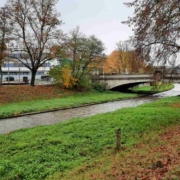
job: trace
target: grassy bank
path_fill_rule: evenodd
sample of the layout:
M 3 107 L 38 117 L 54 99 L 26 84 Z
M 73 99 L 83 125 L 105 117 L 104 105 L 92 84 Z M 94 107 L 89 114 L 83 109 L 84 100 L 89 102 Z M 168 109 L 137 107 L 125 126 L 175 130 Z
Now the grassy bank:
M 62 174 L 58 173 L 49 177 L 49 180 L 55 179 L 68 180 L 78 180 L 82 179 L 89 180 L 96 180 L 94 179 L 103 180 L 125 180 L 129 179 L 150 180 L 156 179 L 157 180 L 179 180 L 180 174 L 180 159 L 179 155 L 180 143 L 180 126 L 176 125 L 165 128 L 159 131 L 153 131 L 150 133 L 146 134 L 141 137 L 141 141 L 134 146 L 128 147 L 122 147 L 122 150 L 120 152 L 110 153 L 105 153 L 96 158 L 94 162 L 78 167 L 67 173 Z
M 33 100 L 11 103 L 6 103 L 2 105 L 0 105 L 0 118 L 10 117 L 12 116 L 16 116 L 20 114 L 32 112 L 40 112 L 48 110 L 52 110 L 60 108 L 73 107 L 86 104 L 93 103 L 101 103 L 106 102 L 111 100 L 115 100 L 129 98 L 137 97 L 139 95 L 126 93 L 110 92 L 111 91 L 104 92 L 100 92 L 92 91 L 90 92 L 84 92 L 79 93 L 67 94 L 67 92 L 61 97 L 57 98 L 45 99 L 41 99 Z
M 159 85 L 158 87 L 152 86 L 146 86 L 138 87 L 131 89 L 132 92 L 136 92 L 137 93 L 141 92 L 142 94 L 142 92 L 147 93 L 154 93 L 161 92 L 173 89 L 174 87 L 174 85 L 172 84 L 169 84 L 165 85 Z
M 26 129 L 0 136 L 0 176 L 2 180 L 9 179 L 43 179 L 46 177 L 55 173 L 55 175 L 48 177 L 51 179 L 61 179 L 61 173 L 69 173 L 70 170 L 81 165 L 86 165 L 91 162 L 95 161 L 96 157 L 102 155 L 106 152 L 111 154 L 115 152 L 114 149 L 116 142 L 115 134 L 117 129 L 120 128 L 122 132 L 121 143 L 123 147 L 133 147 L 140 141 L 142 136 L 146 136 L 148 134 L 152 134 L 161 130 L 169 126 L 179 124 L 180 115 L 179 111 L 180 105 L 180 97 L 172 97 L 134 108 L 129 108 L 116 111 L 112 113 L 102 114 L 91 117 L 75 119 L 55 125 L 41 127 L 37 127 L 32 129 Z

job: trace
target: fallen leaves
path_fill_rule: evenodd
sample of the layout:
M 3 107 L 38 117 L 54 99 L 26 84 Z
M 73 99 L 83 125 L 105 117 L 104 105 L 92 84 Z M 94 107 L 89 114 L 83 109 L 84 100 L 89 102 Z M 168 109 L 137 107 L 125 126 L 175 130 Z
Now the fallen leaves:
M 17 102 L 35 100 L 46 99 L 55 98 L 59 98 L 63 96 L 64 95 L 72 94 L 74 92 L 67 90 L 61 89 L 58 87 L 54 86 L 50 86 L 44 85 L 32 87 L 27 85 L 23 86 L 6 86 L 0 87 L 0 105 Z
M 84 169 L 83 174 L 84 172 L 85 179 L 112 180 L 110 179 L 119 180 L 180 180 L 180 126 L 175 126 L 177 127 L 172 127 L 162 133 L 154 138 L 147 135 L 147 138 L 140 143 L 136 145 L 132 148 L 127 148 L 123 151 L 114 155 L 107 157 L 109 163 L 108 164 L 104 162 L 104 167 L 100 161 L 101 169 L 98 164 L 87 169 Z

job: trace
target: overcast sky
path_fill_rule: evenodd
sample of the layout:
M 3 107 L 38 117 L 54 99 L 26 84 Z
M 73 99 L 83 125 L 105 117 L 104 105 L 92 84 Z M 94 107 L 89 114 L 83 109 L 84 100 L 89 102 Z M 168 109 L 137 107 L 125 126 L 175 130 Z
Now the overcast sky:
M 128 39 L 133 34 L 131 30 L 127 25 L 121 24 L 121 21 L 127 20 L 127 17 L 132 15 L 133 11 L 134 10 L 130 9 L 123 5 L 123 2 L 128 2 L 133 0 L 59 0 L 57 7 L 58 10 L 61 14 L 61 18 L 64 23 L 62 30 L 67 33 L 71 30 L 78 26 L 79 26 L 81 32 L 87 35 L 94 35 L 98 38 L 104 42 L 106 49 L 105 53 L 108 55 L 116 48 L 116 43 L 119 41 L 123 41 Z M 5 4 L 6 0 L 0 0 L 0 5 L 1 7 Z

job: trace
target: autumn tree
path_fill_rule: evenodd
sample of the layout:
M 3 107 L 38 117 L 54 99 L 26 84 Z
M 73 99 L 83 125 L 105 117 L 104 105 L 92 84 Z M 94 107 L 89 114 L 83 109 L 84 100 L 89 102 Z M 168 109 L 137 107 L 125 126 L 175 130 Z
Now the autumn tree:
M 121 74 L 121 63 L 119 57 L 119 52 L 116 50 L 114 51 L 108 56 L 107 60 L 104 65 L 104 70 L 106 74 L 113 74 L 111 73 L 116 74 Z
M 130 70 L 129 66 L 131 62 L 131 50 L 132 52 L 130 45 L 129 46 L 129 41 L 121 41 L 117 43 L 118 57 L 121 68 L 121 73 L 123 73 L 123 74 L 128 72 L 130 71 L 129 68 Z
M 2 69 L 2 65 L 5 60 L 7 56 L 7 51 L 6 53 L 7 47 L 6 45 L 9 40 L 10 40 L 9 37 L 10 30 L 8 26 L 7 19 L 8 16 L 7 9 L 3 7 L 1 8 L 0 9 L 0 77 L 1 75 L 0 80 L 0 86 L 2 85 L 3 73 Z
M 133 0 L 133 2 L 125 3 L 128 7 L 134 7 L 134 15 L 128 19 L 125 23 L 133 27 L 134 33 L 135 34 L 134 39 L 134 43 L 137 53 L 147 61 L 148 61 L 152 64 L 161 66 L 169 65 L 174 66 L 178 65 L 178 60 L 177 56 L 180 51 L 180 1 L 178 0 Z
M 97 67 L 100 62 L 101 62 L 103 57 L 104 45 L 101 40 L 100 40 L 93 35 L 89 37 L 87 37 L 82 33 L 79 31 L 79 27 L 76 28 L 70 32 L 70 34 L 66 44 L 66 54 L 67 52 L 69 58 L 72 59 L 72 73 L 74 78 L 78 79 L 78 82 L 76 83 L 80 83 L 85 77 L 87 75 L 95 68 Z
M 58 44 L 57 40 L 61 39 L 63 35 L 61 31 L 57 29 L 62 23 L 59 19 L 60 15 L 57 11 L 55 7 L 57 0 L 8 0 L 6 6 L 8 9 L 9 17 L 8 21 L 13 30 L 12 29 L 11 36 L 16 40 L 11 44 L 15 45 L 11 47 L 12 54 L 16 53 L 19 56 L 11 56 L 11 58 L 15 58 L 31 71 L 31 86 L 34 86 L 36 73 L 39 67 L 41 67 L 44 63 L 53 59 L 54 57 L 51 52 L 51 48 Z
M 139 73 L 144 71 L 144 68 L 146 65 L 142 59 L 138 58 L 133 48 L 132 44 L 129 39 L 128 41 L 121 41 L 117 43 L 117 49 L 110 54 L 107 61 L 105 68 L 106 73 L 124 74 L 129 73 Z

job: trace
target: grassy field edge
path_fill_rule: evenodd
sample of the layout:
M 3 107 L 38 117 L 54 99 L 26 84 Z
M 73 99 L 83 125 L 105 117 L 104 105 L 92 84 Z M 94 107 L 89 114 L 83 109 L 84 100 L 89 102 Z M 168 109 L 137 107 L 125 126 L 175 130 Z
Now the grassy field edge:
M 113 152 L 115 147 L 116 141 L 115 134 L 118 128 L 121 128 L 122 134 L 121 143 L 123 147 L 133 147 L 140 141 L 143 136 L 152 132 L 159 131 L 167 127 L 174 125 L 178 125 L 180 117 L 179 111 L 180 105 L 180 96 L 177 97 L 167 98 L 133 108 L 125 108 L 111 113 L 101 114 L 86 118 L 79 118 L 70 120 L 66 122 L 54 125 L 38 127 L 30 129 L 23 129 L 15 132 L 0 136 L 0 143 L 1 147 L 0 152 L 0 174 L 2 179 L 39 179 L 43 179 L 46 177 L 55 173 L 59 178 L 63 172 L 68 172 L 74 168 L 80 166 L 87 164 L 95 159 L 106 151 Z

